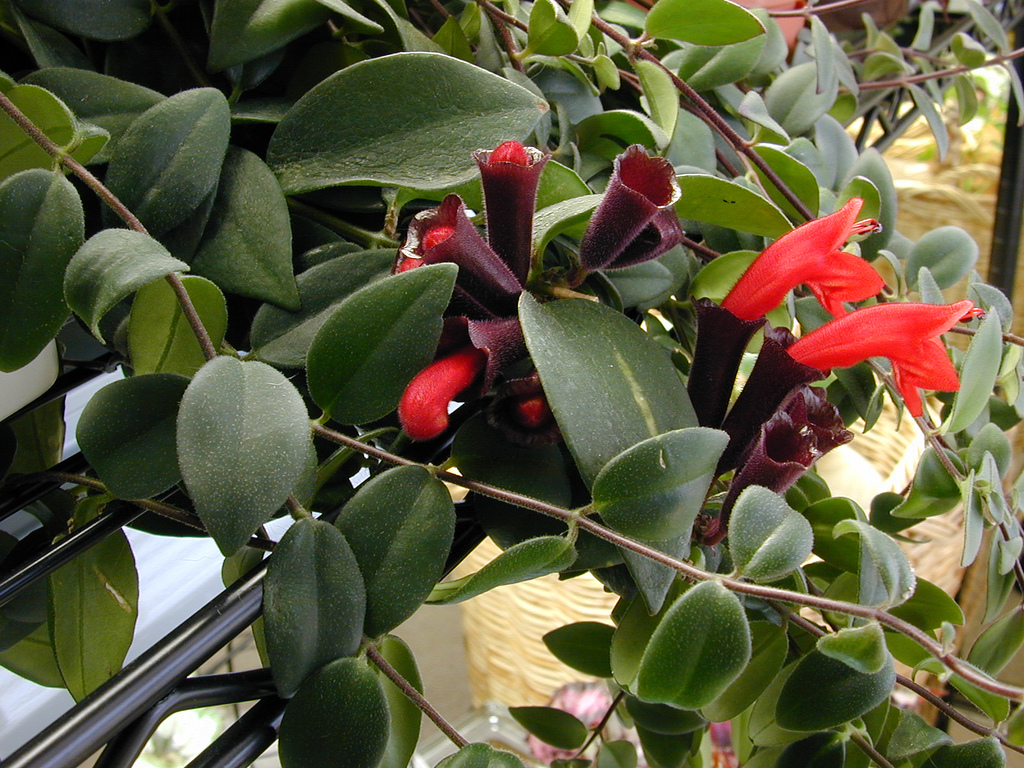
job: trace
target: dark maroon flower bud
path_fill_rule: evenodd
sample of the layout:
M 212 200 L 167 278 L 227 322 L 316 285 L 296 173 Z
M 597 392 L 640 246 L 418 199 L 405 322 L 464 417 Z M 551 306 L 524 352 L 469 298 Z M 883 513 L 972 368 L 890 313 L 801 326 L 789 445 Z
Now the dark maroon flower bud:
M 696 299 L 694 303 L 697 319 L 697 333 L 693 359 L 687 382 L 688 392 L 700 425 L 717 429 L 724 419 L 743 354 L 753 335 L 767 322 L 762 318 L 750 321 L 741 319 L 707 299 Z
M 508 141 L 491 151 L 478 150 L 472 155 L 480 167 L 487 226 L 487 239 L 494 252 L 501 255 L 521 284 L 525 284 L 531 263 L 533 219 L 540 176 L 549 158 L 548 154 L 537 149 L 526 147 L 515 141 Z
M 526 447 L 542 443 L 554 443 L 561 440 L 561 434 L 540 383 L 539 375 L 535 372 L 529 376 L 508 382 L 501 386 L 486 412 L 486 417 L 489 424 L 503 433 L 510 442 Z
M 581 241 L 579 255 L 581 268 L 586 271 L 623 268 L 658 257 L 682 241 L 683 231 L 673 206 L 681 194 L 672 164 L 663 158 L 649 156 L 641 145 L 632 145 L 616 158 L 614 170 L 603 197 L 595 212 Z

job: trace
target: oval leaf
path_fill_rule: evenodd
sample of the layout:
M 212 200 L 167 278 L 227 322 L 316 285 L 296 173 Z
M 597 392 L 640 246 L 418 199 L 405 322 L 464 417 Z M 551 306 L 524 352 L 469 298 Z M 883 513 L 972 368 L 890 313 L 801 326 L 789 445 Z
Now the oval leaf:
M 354 655 L 359 648 L 366 605 L 366 597 L 362 578 L 355 558 L 343 534 L 327 522 L 314 519 L 305 519 L 297 522 L 284 534 L 270 558 L 264 587 L 263 608 L 266 643 L 274 678 L 281 696 L 293 696 L 306 678 L 325 665 L 339 658 Z
M 543 642 L 550 652 L 562 662 L 576 670 L 595 677 L 610 678 L 612 674 L 610 659 L 611 645 L 615 627 L 598 622 L 586 621 L 562 626 L 543 635 Z
M 947 744 L 941 746 L 929 757 L 928 768 L 1004 768 L 1006 761 L 1005 752 L 995 737 L 989 737 L 955 745 Z
M 743 41 L 764 33 L 764 26 L 753 14 L 736 4 L 725 0 L 661 0 L 646 16 L 644 28 L 648 36 L 658 38 L 668 38 L 701 45 L 721 46 Z
M 455 514 L 451 498 L 443 483 L 421 467 L 407 466 L 390 469 L 361 486 L 339 515 L 335 524 L 345 535 L 354 553 L 366 586 L 367 603 L 364 633 L 371 637 L 377 637 L 391 630 L 413 614 L 424 601 L 442 575 L 454 534 Z
M 34 85 L 17 85 L 4 90 L 5 96 L 45 135 L 61 148 L 73 140 L 75 132 L 75 119 L 67 106 L 46 90 Z M 18 172 L 36 168 L 49 170 L 54 168 L 54 159 L 31 138 L 4 112 L 0 112 L 0 179 L 4 179 Z
M 441 190 L 470 180 L 479 172 L 470 154 L 479 147 L 491 147 L 511 139 L 524 139 L 547 109 L 547 104 L 523 88 L 467 62 L 437 53 L 411 52 L 385 56 L 354 64 L 327 78 L 303 96 L 280 123 L 271 141 L 267 157 L 289 195 L 341 184 L 371 184 Z
M 987 408 L 992 390 L 998 375 L 1002 354 L 1002 338 L 1000 321 L 997 313 L 989 313 L 971 342 L 961 367 L 961 377 L 960 388 L 955 397 L 951 411 L 942 428 L 945 432 L 957 432 L 967 427 Z
M 176 259 L 158 242 L 150 236 L 132 230 L 108 229 L 98 233 L 85 242 L 70 261 L 64 275 L 64 293 L 68 306 L 88 324 L 93 334 L 102 340 L 99 325 L 105 313 L 120 301 L 143 286 L 171 273 L 188 270 L 188 265 Z
M 969 662 L 991 675 L 996 675 L 1005 667 L 1024 643 L 1024 609 L 1018 606 L 986 629 L 975 641 L 967 658 Z
M 13 176 L 0 184 L 0 371 L 12 371 L 31 363 L 61 328 L 69 313 L 63 293 L 64 272 L 69 262 L 82 243 L 84 235 L 84 214 L 78 193 L 62 174 L 41 170 L 29 170 Z
M 702 709 L 702 715 L 715 722 L 723 722 L 731 719 L 745 710 L 766 690 L 783 666 L 788 652 L 788 638 L 784 628 L 765 621 L 755 621 L 750 623 L 751 637 L 751 659 L 741 674 L 710 704 Z
M 684 709 L 697 709 L 710 703 L 740 674 L 750 659 L 751 651 L 750 630 L 742 607 L 736 596 L 717 581 L 709 580 L 694 586 L 670 606 L 652 635 L 640 663 L 635 686 L 637 696 L 646 701 L 669 704 Z
M 291 493 L 304 470 L 311 451 L 310 431 L 307 410 L 297 390 L 281 373 L 258 361 L 243 362 L 229 357 L 218 357 L 206 364 L 194 377 L 182 400 L 178 421 L 177 446 L 182 475 L 199 515 L 223 553 L 228 556 L 238 550 L 261 524 L 267 521 Z
M 77 439 L 83 453 L 112 494 L 123 499 L 145 499 L 164 491 L 179 481 L 181 477 L 176 454 L 176 421 L 180 402 L 189 382 L 187 378 L 171 374 L 152 374 L 136 376 L 109 384 L 94 395 L 83 409 L 77 428 Z
M 102 13 L 89 3 L 78 0 L 19 0 L 18 7 L 27 14 L 47 24 L 75 35 L 103 41 L 126 40 L 140 34 L 149 24 L 151 16 L 151 4 L 145 0 L 107 0 L 102 7 Z
M 588 734 L 588 728 L 577 718 L 568 712 L 553 707 L 535 706 L 509 707 L 509 713 L 529 732 L 542 741 L 559 749 L 576 750 L 582 745 Z
M 408 382 L 433 359 L 442 326 L 442 314 L 450 299 L 458 269 L 455 264 L 438 264 L 421 267 L 366 286 L 343 301 L 316 334 L 309 349 L 307 375 L 310 394 L 317 405 L 339 422 L 350 424 L 364 423 L 384 416 L 395 408 Z
M 890 657 L 880 625 L 875 622 L 860 627 L 844 628 L 834 633 L 824 635 L 818 639 L 816 646 L 819 651 L 830 658 L 840 661 L 859 672 L 868 675 L 878 672 L 886 665 Z
M 945 289 L 952 287 L 972 269 L 978 261 L 979 251 L 978 245 L 969 234 L 959 227 L 945 226 L 927 232 L 915 244 L 907 260 L 905 270 L 909 284 L 912 289 L 917 288 L 916 281 L 920 268 L 927 267 L 940 288 Z
M 408 768 L 415 751 L 420 732 L 422 714 L 418 707 L 388 678 L 379 670 L 375 670 L 386 695 L 390 714 L 390 728 L 388 741 L 384 755 L 376 768 Z M 389 635 L 384 638 L 378 648 L 381 656 L 416 690 L 423 694 L 423 684 L 412 651 L 404 641 L 397 637 Z
M 753 580 L 766 583 L 779 580 L 799 567 L 811 553 L 814 538 L 811 526 L 805 518 L 794 510 L 779 496 L 766 488 L 751 485 L 741 493 L 732 511 L 729 526 L 729 546 L 737 572 Z
M 684 387 L 666 352 L 623 315 L 593 302 L 581 300 L 561 300 L 542 305 L 525 293 L 520 302 L 520 314 L 526 343 L 544 385 L 546 395 L 579 470 L 589 485 L 612 458 L 635 444 L 668 431 L 696 426 L 696 418 Z
M 377 676 L 362 658 L 343 658 L 330 663 L 308 678 L 287 706 L 280 726 L 279 753 L 282 768 L 373 768 L 379 764 L 387 748 L 390 723 L 387 697 Z
M 883 606 L 893 606 L 904 602 L 912 596 L 916 587 L 916 578 L 908 559 L 902 550 L 889 536 L 859 520 L 846 519 L 836 523 L 833 536 L 838 537 L 854 532 L 860 535 L 859 584 L 859 600 L 862 605 Z
M 725 227 L 743 232 L 775 238 L 779 237 L 792 229 L 792 225 L 783 213 L 772 202 L 741 185 L 709 175 L 699 174 L 688 174 L 677 177 L 682 193 L 674 208 L 680 217 Z
M 447 757 L 438 763 L 436 768 L 524 768 L 524 764 L 521 759 L 512 753 L 497 749 L 487 744 L 481 743 L 474 743 L 463 747 L 454 754 Z
M 718 460 L 728 441 L 728 435 L 718 430 L 695 427 L 669 432 L 641 442 L 613 458 L 598 474 L 593 485 L 594 507 L 606 524 L 624 534 L 645 539 L 662 540 L 690 533 L 696 516 L 703 506 Z

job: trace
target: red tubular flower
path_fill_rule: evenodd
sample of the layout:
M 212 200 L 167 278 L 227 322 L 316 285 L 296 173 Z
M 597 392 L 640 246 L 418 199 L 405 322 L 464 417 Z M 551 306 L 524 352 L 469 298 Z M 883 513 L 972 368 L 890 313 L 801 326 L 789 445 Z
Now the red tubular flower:
M 469 346 L 437 360 L 414 377 L 402 395 L 398 411 L 403 428 L 413 440 L 428 440 L 438 436 L 447 428 L 449 423 L 448 410 L 449 403 L 473 384 L 486 365 L 487 355 L 482 350 Z
M 673 206 L 681 194 L 672 164 L 664 158 L 651 157 L 641 145 L 632 145 L 616 158 L 613 175 L 580 243 L 579 257 L 581 266 L 586 271 L 623 268 L 658 257 L 682 241 L 683 232 Z
M 722 303 L 723 307 L 745 321 L 757 319 L 778 306 L 793 287 L 804 283 L 832 315 L 838 317 L 846 313 L 843 302 L 863 300 L 877 294 L 884 286 L 884 280 L 867 262 L 857 256 L 840 250 L 851 235 L 878 231 L 880 225 L 873 219 L 855 221 L 864 202 L 859 198 L 851 198 L 839 211 L 796 228 L 779 239 L 765 250 L 744 273 Z
M 978 316 L 980 312 L 969 299 L 950 305 L 936 305 L 907 303 L 878 305 L 862 309 L 830 322 L 795 342 L 787 351 L 793 359 L 805 365 L 825 371 L 838 367 L 847 367 L 874 356 L 886 357 L 890 360 L 896 385 L 913 416 L 920 416 L 923 412 L 919 388 L 942 391 L 956 391 L 959 387 L 958 376 L 938 336 L 950 329 L 956 322 Z

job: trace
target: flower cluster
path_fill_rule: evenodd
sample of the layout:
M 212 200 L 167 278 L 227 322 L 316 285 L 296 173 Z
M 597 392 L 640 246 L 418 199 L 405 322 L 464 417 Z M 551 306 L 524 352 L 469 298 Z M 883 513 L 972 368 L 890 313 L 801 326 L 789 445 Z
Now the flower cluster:
M 413 219 L 395 266 L 396 273 L 425 264 L 456 263 L 459 271 L 435 361 L 417 375 L 407 387 L 399 405 L 399 418 L 406 433 L 416 441 L 437 438 L 448 426 L 448 406 L 453 399 L 486 393 L 509 366 L 527 355 L 517 315 L 517 303 L 533 264 L 533 220 L 540 177 L 549 155 L 511 140 L 490 151 L 479 150 L 473 155 L 481 171 L 486 221 L 486 239 L 476 230 L 459 195 L 448 195 L 439 207 L 420 213 Z M 682 241 L 682 228 L 672 207 L 680 193 L 671 164 L 634 145 L 617 157 L 612 176 L 579 246 L 579 266 L 571 273 L 576 284 L 590 271 L 622 268 L 658 257 Z M 535 376 L 508 385 L 498 400 L 494 421 L 506 429 L 512 439 L 558 434 Z

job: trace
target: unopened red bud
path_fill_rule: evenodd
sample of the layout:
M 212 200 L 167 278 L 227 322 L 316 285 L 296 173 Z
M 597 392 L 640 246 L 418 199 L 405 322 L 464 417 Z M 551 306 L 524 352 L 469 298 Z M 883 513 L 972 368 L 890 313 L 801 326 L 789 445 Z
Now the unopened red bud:
M 454 227 L 449 225 L 438 225 L 429 229 L 424 235 L 422 239 L 421 246 L 424 252 L 443 242 L 452 236 L 454 232 Z
M 553 415 L 545 397 L 541 394 L 517 401 L 513 408 L 513 414 L 518 423 L 525 428 L 532 430 L 540 429 L 552 421 Z
M 510 162 L 524 167 L 529 165 L 529 156 L 524 146 L 520 143 L 516 141 L 509 141 L 500 145 L 491 152 L 489 159 L 490 162 Z
M 424 262 L 421 258 L 410 257 L 406 257 L 398 262 L 394 270 L 396 274 L 421 266 Z
M 437 360 L 414 377 L 404 392 L 399 405 L 398 414 L 403 428 L 410 438 L 417 441 L 428 440 L 438 436 L 449 426 L 448 406 L 459 394 L 471 386 L 486 365 L 487 357 L 486 353 L 474 347 L 466 347 L 453 354 Z

